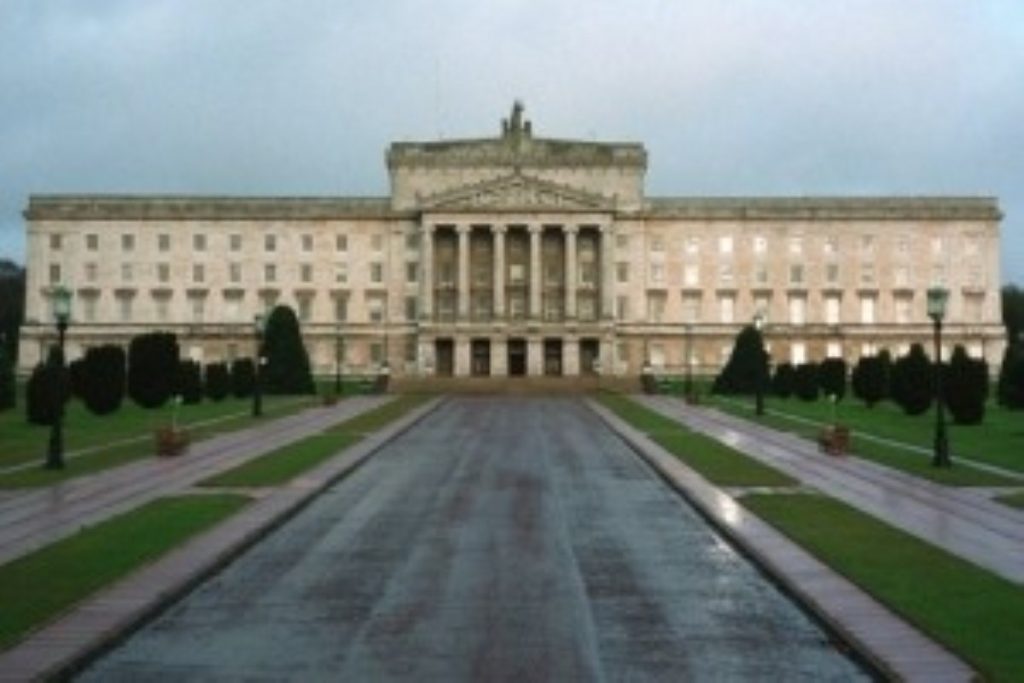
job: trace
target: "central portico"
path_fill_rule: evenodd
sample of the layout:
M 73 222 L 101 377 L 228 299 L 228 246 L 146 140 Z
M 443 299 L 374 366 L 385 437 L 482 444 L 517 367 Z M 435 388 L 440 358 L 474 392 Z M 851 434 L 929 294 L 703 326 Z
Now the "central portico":
M 614 232 L 617 213 L 640 204 L 646 155 L 641 145 L 535 140 L 517 102 L 498 139 L 394 144 L 388 154 L 394 209 L 419 212 L 421 284 L 418 329 L 418 364 L 423 375 L 460 376 L 574 375 L 595 373 L 614 343 Z

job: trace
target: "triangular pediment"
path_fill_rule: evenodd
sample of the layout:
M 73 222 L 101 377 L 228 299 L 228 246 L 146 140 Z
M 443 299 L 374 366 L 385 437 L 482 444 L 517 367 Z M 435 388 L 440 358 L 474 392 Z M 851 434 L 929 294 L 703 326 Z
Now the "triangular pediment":
M 487 209 L 510 210 L 572 210 L 583 211 L 608 210 L 613 208 L 613 201 L 606 197 L 531 176 L 516 173 L 507 176 L 454 188 L 420 198 L 419 205 L 423 208 L 435 210 L 468 210 Z

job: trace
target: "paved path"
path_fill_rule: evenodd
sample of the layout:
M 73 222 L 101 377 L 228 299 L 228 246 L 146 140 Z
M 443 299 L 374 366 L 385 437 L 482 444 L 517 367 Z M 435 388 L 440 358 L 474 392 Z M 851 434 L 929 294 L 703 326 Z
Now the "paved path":
M 824 632 L 717 534 L 584 405 L 571 399 L 475 398 L 449 400 L 225 569 L 84 673 L 85 680 L 372 680 L 376 681 L 863 680 L 866 675 L 830 645 Z
M 76 532 L 84 526 L 91 525 L 159 497 L 178 492 L 201 480 L 380 405 L 391 399 L 384 397 L 352 397 L 329 408 L 316 407 L 279 419 L 268 419 L 255 426 L 212 437 L 194 444 L 185 455 L 172 458 L 150 458 L 46 487 L 16 491 L 4 491 L 0 499 L 0 564 Z
M 789 474 L 797 479 L 880 519 L 1017 583 L 1024 583 L 1024 512 L 990 500 L 987 491 L 983 494 L 969 489 L 941 485 L 859 458 L 826 456 L 810 441 L 710 409 L 688 406 L 678 399 L 660 396 L 637 396 L 636 400 L 668 417 L 722 441 Z

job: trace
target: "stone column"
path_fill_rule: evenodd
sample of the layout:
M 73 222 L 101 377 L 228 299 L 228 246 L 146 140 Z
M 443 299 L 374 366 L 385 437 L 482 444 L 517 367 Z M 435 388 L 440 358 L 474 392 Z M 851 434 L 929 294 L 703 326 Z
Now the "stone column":
M 614 290 L 615 265 L 614 260 L 614 230 L 612 225 L 601 225 L 600 230 L 601 252 L 601 319 L 610 320 L 614 318 Z
M 494 337 L 491 341 L 491 376 L 503 377 L 508 375 L 507 351 L 507 340 L 503 337 Z
M 578 376 L 580 373 L 580 349 L 579 338 L 574 336 L 567 336 L 563 338 L 563 374 L 567 376 Z
M 506 316 L 505 285 L 506 276 L 505 245 L 506 225 L 495 225 L 491 227 L 492 233 L 494 253 L 493 304 L 494 320 L 504 320 Z
M 469 243 L 470 225 L 461 224 L 456 227 L 458 239 L 457 253 L 458 257 L 458 279 L 457 316 L 459 321 L 465 321 L 469 319 L 470 305 L 469 266 Z
M 457 336 L 454 341 L 454 375 L 457 377 L 468 377 L 471 373 L 471 356 L 470 339 L 464 336 Z
M 421 227 L 421 244 L 420 248 L 421 258 L 421 271 L 420 275 L 421 285 L 420 318 L 424 321 L 433 321 L 434 312 L 434 251 L 433 247 L 434 237 L 434 225 L 426 224 Z
M 566 320 L 573 321 L 577 316 L 577 230 L 577 226 L 571 225 L 563 227 L 565 240 L 565 300 L 564 304 Z
M 543 375 L 543 340 L 539 337 L 530 337 L 527 342 L 527 376 L 538 376 Z
M 533 224 L 528 227 L 530 238 L 530 268 L 529 319 L 538 320 L 542 319 L 541 306 L 541 237 L 542 225 Z

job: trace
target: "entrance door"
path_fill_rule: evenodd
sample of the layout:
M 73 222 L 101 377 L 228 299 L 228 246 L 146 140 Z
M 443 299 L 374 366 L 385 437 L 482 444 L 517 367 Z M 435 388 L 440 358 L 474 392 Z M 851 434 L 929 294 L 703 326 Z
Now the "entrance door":
M 471 374 L 474 376 L 490 376 L 490 341 L 486 339 L 475 339 L 471 341 Z
M 596 374 L 600 348 L 598 339 L 588 338 L 580 340 L 580 358 L 581 374 L 590 375 Z
M 436 372 L 437 376 L 452 376 L 454 369 L 454 345 L 452 339 L 436 339 L 435 344 Z
M 562 339 L 545 339 L 543 344 L 544 352 L 544 375 L 558 376 L 562 374 Z
M 509 339 L 507 343 L 508 355 L 508 374 L 511 376 L 525 376 L 527 368 L 527 345 L 525 339 Z

